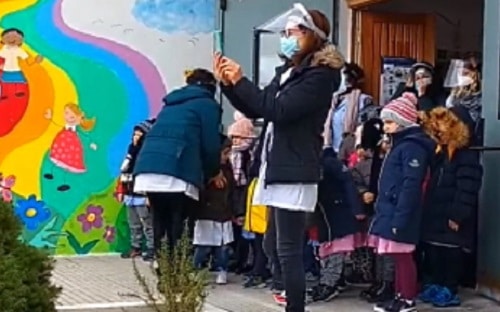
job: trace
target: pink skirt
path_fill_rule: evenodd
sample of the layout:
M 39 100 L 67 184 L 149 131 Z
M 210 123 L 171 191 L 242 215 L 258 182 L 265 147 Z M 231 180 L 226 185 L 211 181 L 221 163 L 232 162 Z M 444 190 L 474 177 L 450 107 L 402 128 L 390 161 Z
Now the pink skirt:
M 385 239 L 371 234 L 368 238 L 368 246 L 374 248 L 378 254 L 399 253 L 412 253 L 415 249 L 415 245 L 404 243 L 397 242 Z
M 366 235 L 363 233 L 355 233 L 357 234 L 352 234 L 332 241 L 320 244 L 318 252 L 319 258 L 323 259 L 333 254 L 340 253 L 349 253 L 353 251 L 357 248 L 366 246 Z

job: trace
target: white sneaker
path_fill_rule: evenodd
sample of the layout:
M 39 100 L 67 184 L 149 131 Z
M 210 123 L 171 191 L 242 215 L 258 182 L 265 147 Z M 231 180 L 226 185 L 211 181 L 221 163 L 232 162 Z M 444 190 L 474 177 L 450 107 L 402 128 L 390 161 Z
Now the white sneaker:
M 225 271 L 221 271 L 217 273 L 216 282 L 216 284 L 221 285 L 227 284 L 227 272 Z

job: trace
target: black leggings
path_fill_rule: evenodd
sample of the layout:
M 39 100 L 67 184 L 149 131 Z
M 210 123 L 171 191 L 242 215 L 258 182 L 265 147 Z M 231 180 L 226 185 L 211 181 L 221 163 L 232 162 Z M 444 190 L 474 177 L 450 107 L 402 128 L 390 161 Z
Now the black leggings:
M 287 300 L 286 312 L 305 312 L 305 291 L 306 287 L 304 265 L 304 237 L 306 226 L 306 212 L 291 211 L 287 209 L 272 207 L 272 213 L 274 218 L 270 218 L 274 223 L 270 225 L 271 232 L 266 233 L 266 240 L 271 243 L 275 235 L 275 244 Z M 275 230 L 273 234 L 273 225 Z
M 424 267 L 429 271 L 427 273 L 430 283 L 449 288 L 453 293 L 457 292 L 460 285 L 460 281 L 463 273 L 463 267 L 464 253 L 460 247 L 452 247 L 440 246 L 427 243 L 424 246 Z
M 148 196 L 150 203 L 152 215 L 155 251 L 158 257 L 161 252 L 163 239 L 166 239 L 167 248 L 171 252 L 173 251 L 178 241 L 182 236 L 185 226 L 185 222 L 192 200 L 183 193 L 149 193 Z

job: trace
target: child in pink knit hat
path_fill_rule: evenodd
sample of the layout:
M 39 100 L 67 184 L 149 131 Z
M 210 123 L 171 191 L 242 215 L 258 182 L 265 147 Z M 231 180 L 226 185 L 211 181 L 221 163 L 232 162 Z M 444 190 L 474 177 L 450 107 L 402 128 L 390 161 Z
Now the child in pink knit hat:
M 234 116 L 234 122 L 229 126 L 228 130 L 228 134 L 233 140 L 233 145 L 240 146 L 245 145 L 250 143 L 255 136 L 254 131 L 254 126 L 251 120 L 247 118 L 239 111 L 235 111 Z
M 251 150 L 255 136 L 253 122 L 237 110 L 234 114 L 234 122 L 228 127 L 228 135 L 232 140 L 232 148 L 230 161 L 233 168 L 234 179 L 236 183 L 233 193 L 235 217 L 234 227 L 235 235 L 235 250 L 240 251 L 247 248 L 243 246 L 250 243 L 243 238 L 241 234 L 246 210 L 246 200 L 247 186 L 251 180 L 248 175 L 250 164 L 252 159 Z M 236 259 L 237 257 L 236 271 L 243 271 L 246 266 L 247 254 L 237 252 Z
M 375 212 L 369 232 L 370 240 L 369 244 L 379 254 L 391 256 L 395 264 L 395 291 L 396 295 L 393 301 L 376 305 L 374 311 L 384 312 L 389 311 L 399 312 L 416 311 L 417 279 L 416 265 L 413 256 L 416 245 L 420 239 L 420 233 L 423 203 L 422 202 L 423 186 L 430 162 L 435 150 L 435 144 L 417 123 L 418 116 L 417 107 L 417 97 L 412 93 L 406 92 L 400 97 L 390 102 L 382 109 L 380 117 L 384 124 L 384 132 L 391 137 L 392 145 L 390 150 L 386 156 L 380 173 L 378 195 L 375 205 Z

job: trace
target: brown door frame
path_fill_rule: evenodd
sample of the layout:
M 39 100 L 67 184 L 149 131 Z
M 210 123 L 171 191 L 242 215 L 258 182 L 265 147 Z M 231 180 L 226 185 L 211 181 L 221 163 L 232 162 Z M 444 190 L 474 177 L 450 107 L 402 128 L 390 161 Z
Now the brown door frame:
M 357 9 L 378 3 L 390 1 L 391 0 L 345 0 L 347 4 L 347 6 L 351 9 Z

